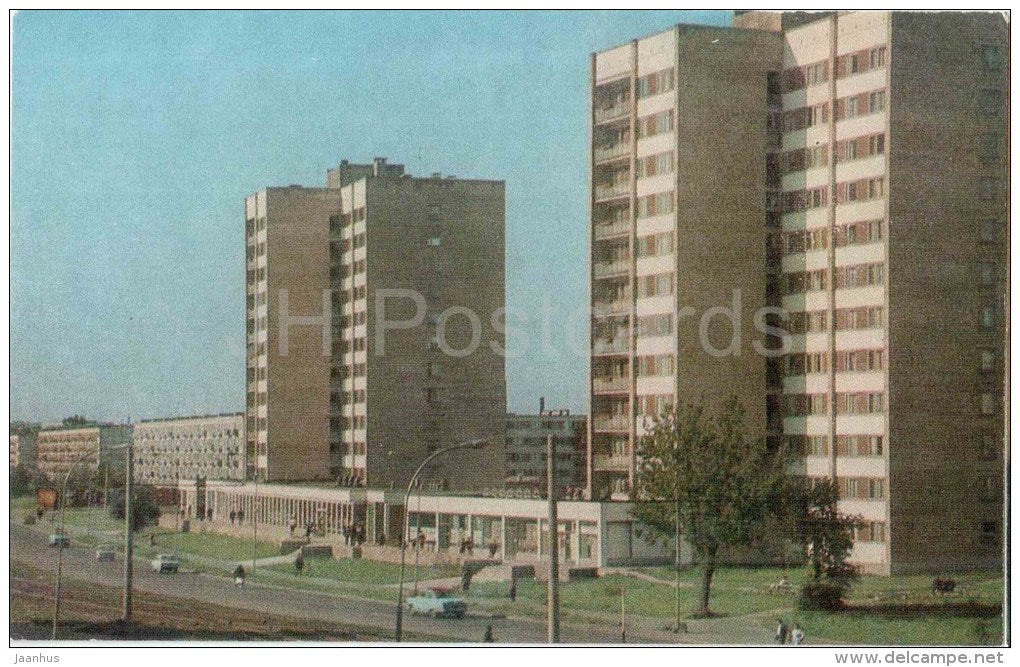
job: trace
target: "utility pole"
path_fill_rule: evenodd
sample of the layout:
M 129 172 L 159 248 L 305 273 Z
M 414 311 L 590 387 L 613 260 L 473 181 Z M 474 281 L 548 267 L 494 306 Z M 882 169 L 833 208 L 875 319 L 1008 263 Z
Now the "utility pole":
M 549 564 L 549 574 L 547 594 L 547 643 L 560 643 L 559 599 L 558 583 L 559 571 L 558 546 L 558 524 L 556 490 L 554 447 L 554 439 L 552 435 L 547 435 L 547 487 L 549 538 L 550 557 Z
M 621 620 L 620 624 L 621 632 L 621 643 L 627 643 L 626 632 L 626 618 L 625 595 L 625 585 L 621 583 L 620 593 L 621 613 Z
M 680 594 L 681 562 L 680 552 L 681 546 L 681 536 L 680 507 L 679 494 L 677 494 L 674 510 L 675 510 L 675 620 L 674 633 L 679 634 L 681 626 L 681 598 Z
M 125 549 L 124 582 L 122 619 L 125 624 L 131 623 L 132 604 L 133 552 L 133 503 L 132 499 L 133 491 L 133 444 L 129 443 L 126 450 L 124 505 L 125 523 Z

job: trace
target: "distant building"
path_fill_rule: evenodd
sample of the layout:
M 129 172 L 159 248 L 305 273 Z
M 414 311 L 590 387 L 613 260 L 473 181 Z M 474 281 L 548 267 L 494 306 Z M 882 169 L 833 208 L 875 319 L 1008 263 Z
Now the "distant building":
M 494 442 L 488 451 L 466 451 L 436 461 L 424 474 L 424 485 L 468 490 L 501 485 L 505 387 L 502 331 L 491 324 L 504 305 L 504 184 L 500 181 L 410 177 L 401 166 L 379 158 L 364 166 L 344 162 L 328 172 L 326 188 L 281 187 L 264 189 L 245 200 L 247 263 L 247 347 L 246 448 L 255 474 L 265 481 L 333 480 L 344 485 L 385 487 L 405 484 L 424 457 L 437 448 L 473 438 Z M 481 330 L 471 326 L 474 313 Z
M 95 470 L 102 466 L 112 469 L 124 470 L 126 450 L 113 449 L 117 446 L 129 443 L 132 437 L 132 425 L 112 424 L 86 424 L 72 427 L 59 426 L 52 428 L 44 427 L 38 434 L 36 442 L 36 457 L 38 470 L 54 481 L 61 481 L 69 470 L 78 461 L 82 461 L 78 468 Z
M 134 426 L 133 434 L 135 467 L 134 475 L 137 482 L 157 486 L 176 486 L 179 479 L 240 480 L 245 478 L 243 441 L 244 413 L 227 414 L 144 420 Z
M 10 443 L 10 468 L 21 466 L 34 468 L 36 464 L 36 442 L 39 425 L 11 424 Z
M 511 489 L 522 489 L 544 494 L 547 488 L 547 438 L 552 435 L 555 452 L 557 486 L 566 497 L 580 497 L 586 482 L 587 419 L 585 415 L 571 414 L 569 410 L 547 410 L 542 399 L 539 414 L 527 415 L 508 413 L 506 419 L 505 459 L 506 463 L 506 488 Z

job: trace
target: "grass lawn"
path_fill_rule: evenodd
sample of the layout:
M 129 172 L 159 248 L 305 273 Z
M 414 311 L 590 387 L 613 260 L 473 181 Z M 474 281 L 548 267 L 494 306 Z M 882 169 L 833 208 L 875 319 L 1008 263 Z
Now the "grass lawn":
M 181 554 L 189 554 L 228 561 L 251 560 L 253 552 L 253 540 L 208 533 L 204 534 L 171 532 L 156 530 L 156 544 L 155 551 L 163 553 L 169 551 Z M 280 555 L 279 547 L 274 543 L 259 541 L 255 549 L 256 557 L 262 558 Z M 147 535 L 152 529 L 148 529 L 136 539 L 140 543 L 148 539 Z
M 865 611 L 848 611 L 835 613 L 798 611 L 783 616 L 791 623 L 800 623 L 810 639 L 817 642 L 833 642 L 857 644 L 894 645 L 994 645 L 1002 642 L 1003 622 L 1001 616 L 975 616 L 952 607 L 947 607 L 941 612 L 936 608 L 919 609 L 915 605 L 913 610 L 886 613 L 870 608 Z
M 371 561 L 364 559 L 344 559 L 336 560 L 324 558 L 306 558 L 303 576 L 325 578 L 340 582 L 375 585 L 395 584 L 399 582 L 400 564 Z M 455 566 L 419 566 L 419 581 L 459 576 L 459 568 Z M 405 583 L 413 580 L 414 574 L 413 561 L 405 568 Z M 295 570 L 292 565 L 272 566 L 275 571 L 294 574 Z

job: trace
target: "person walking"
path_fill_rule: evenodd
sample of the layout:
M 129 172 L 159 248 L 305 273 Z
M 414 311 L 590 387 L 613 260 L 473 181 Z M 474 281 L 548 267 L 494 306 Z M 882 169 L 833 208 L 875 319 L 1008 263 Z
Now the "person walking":
M 304 568 L 304 561 L 303 554 L 299 552 L 294 562 L 295 567 L 297 575 L 301 575 Z
M 792 634 L 792 643 L 795 645 L 802 645 L 806 634 L 799 624 L 795 624 Z
M 509 597 L 511 602 L 515 602 L 517 597 L 517 582 L 516 577 L 512 578 L 509 590 Z
M 483 640 L 483 642 L 488 643 L 494 643 L 494 636 L 493 627 L 490 623 L 487 627 Z
M 233 573 L 235 580 L 235 586 L 243 586 L 246 573 L 245 569 L 242 564 L 238 564 Z
M 779 644 L 785 644 L 787 641 L 789 633 L 789 628 L 780 617 L 775 633 L 775 641 Z

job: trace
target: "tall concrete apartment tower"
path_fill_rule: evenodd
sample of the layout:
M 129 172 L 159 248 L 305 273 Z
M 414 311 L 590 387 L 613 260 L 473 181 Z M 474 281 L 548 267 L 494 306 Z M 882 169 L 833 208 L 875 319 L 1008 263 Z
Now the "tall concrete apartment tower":
M 423 482 L 440 488 L 473 489 L 502 485 L 502 453 L 505 411 L 505 382 L 501 315 L 504 304 L 504 183 L 434 176 L 413 179 L 399 166 L 378 158 L 370 165 L 344 163 L 327 173 L 327 188 L 270 188 L 246 200 L 249 251 L 247 444 L 261 479 L 286 480 L 329 479 L 360 486 L 402 487 L 424 458 L 439 447 L 481 437 L 493 443 L 486 450 L 461 452 L 432 464 Z
M 783 34 L 781 145 L 768 164 L 780 173 L 781 198 L 773 198 L 771 248 L 781 250 L 780 286 L 794 345 L 783 366 L 782 395 L 783 432 L 789 446 L 803 455 L 798 473 L 837 479 L 843 511 L 863 516 L 868 525 L 858 532 L 852 558 L 868 570 L 885 573 L 996 566 L 1002 564 L 1004 451 L 1003 436 L 1004 285 L 1007 278 L 1006 205 L 1006 89 L 1007 27 L 998 14 L 855 12 L 783 15 L 752 12 L 737 17 L 734 25 L 772 29 Z
M 589 424 L 589 493 L 593 499 L 628 497 L 635 477 L 635 444 L 652 418 L 670 405 L 701 402 L 711 407 L 733 394 L 744 404 L 750 424 L 760 425 L 757 435 L 765 436 L 766 358 L 754 350 L 767 342 L 753 318 L 765 306 L 766 220 L 764 209 L 767 187 L 765 164 L 770 138 L 766 128 L 770 105 L 778 99 L 767 90 L 768 73 L 781 69 L 781 36 L 776 32 L 680 25 L 591 56 L 590 174 L 591 418 Z

